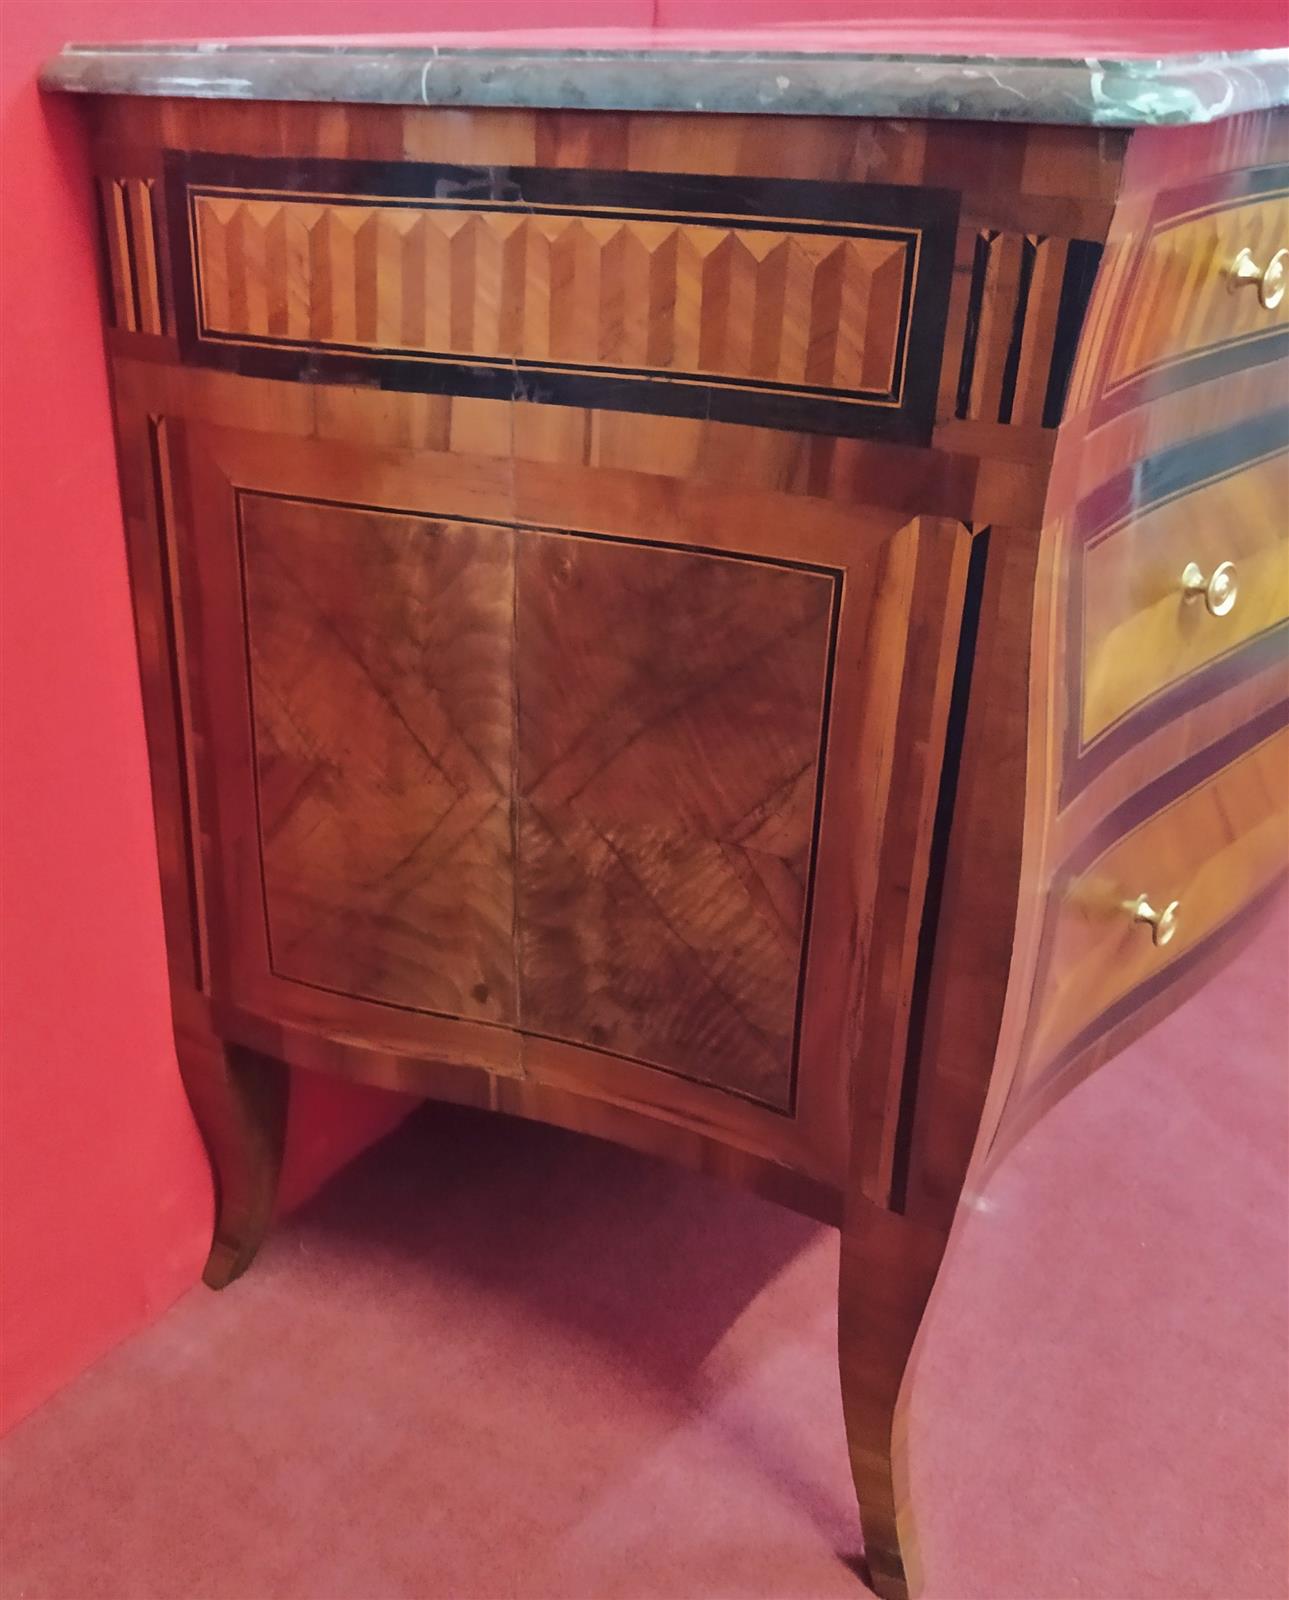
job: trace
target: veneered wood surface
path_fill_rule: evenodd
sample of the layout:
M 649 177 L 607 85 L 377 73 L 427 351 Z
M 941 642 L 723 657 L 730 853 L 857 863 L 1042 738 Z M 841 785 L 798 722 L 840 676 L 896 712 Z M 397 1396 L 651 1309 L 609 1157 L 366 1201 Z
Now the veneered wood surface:
M 1153 695 L 1289 619 L 1289 520 L 1284 513 L 1289 490 L 1289 457 L 1281 450 L 1122 522 L 1087 544 L 1081 559 L 1083 674 L 1080 737 L 1084 746 Z M 1212 616 L 1200 597 L 1187 598 L 1181 582 L 1183 570 L 1193 561 L 1207 578 L 1225 561 L 1235 565 L 1238 587 L 1235 605 L 1226 616 Z
M 601 1047 L 751 1095 L 784 1111 L 791 1109 L 796 1016 L 812 861 L 836 581 L 832 575 L 676 550 L 522 531 L 517 546 L 518 934 L 522 1026 L 535 1032 Z
M 1120 332 L 1115 340 L 1106 376 L 1111 389 L 1157 367 L 1185 360 L 1215 347 L 1265 339 L 1289 325 L 1289 296 L 1273 309 L 1262 307 L 1252 286 L 1231 291 L 1228 270 L 1240 250 L 1247 248 L 1262 268 L 1285 243 L 1289 221 L 1289 186 L 1272 184 L 1255 198 L 1241 204 L 1200 192 L 1188 206 L 1185 190 L 1178 197 L 1181 209 L 1171 209 L 1155 221 L 1141 249 L 1121 313 Z
M 1283 872 L 1289 829 L 1289 735 L 1281 730 L 1151 815 L 1069 876 L 1056 899 L 1041 994 L 1032 1023 L 1029 1055 L 1033 1071 L 1047 1065 L 1079 1032 L 1139 986 L 1152 982 L 1265 892 Z M 1157 910 L 1175 899 L 1179 904 L 1177 932 L 1166 945 L 1156 948 L 1149 927 L 1134 923 L 1130 906 L 1143 893 Z
M 514 755 L 514 536 L 493 526 L 423 519 L 247 493 L 237 500 L 247 624 L 259 831 L 270 960 L 276 974 L 340 993 L 453 1016 L 514 1023 L 520 1012 L 512 945 L 515 909 L 512 801 Z
M 323 831 L 318 859 L 290 862 L 270 886 L 266 911 L 250 677 L 237 651 L 218 652 L 200 676 L 199 717 L 213 756 L 207 876 L 218 887 L 211 939 L 218 1001 L 239 1013 L 234 1036 L 264 1049 L 262 1022 L 326 1031 L 334 1040 L 501 1072 L 533 1074 L 582 1097 L 608 1090 L 786 1158 L 816 1179 L 837 1180 L 861 997 L 854 992 L 855 901 L 871 905 L 876 869 L 849 798 L 866 780 L 867 755 L 890 743 L 898 718 L 912 726 L 941 714 L 946 684 L 932 676 L 916 699 L 900 704 L 905 606 L 894 608 L 914 573 L 930 594 L 953 594 L 955 524 L 831 510 L 821 502 L 695 485 L 680 492 L 643 477 L 583 466 L 574 472 L 461 450 L 381 451 L 191 422 L 175 430 L 193 638 L 222 636 L 248 585 L 234 545 L 220 530 L 247 507 L 323 502 L 338 534 L 343 579 L 328 590 L 334 616 L 298 682 L 307 699 L 286 737 L 317 720 L 307 707 L 316 674 L 331 656 L 339 622 L 346 645 L 335 668 L 359 700 L 409 681 L 381 635 L 355 635 L 353 623 L 387 616 L 337 598 L 388 556 L 389 529 L 526 510 L 546 521 L 577 513 L 605 531 L 589 533 L 505 522 L 513 560 L 513 841 L 509 883 L 480 894 L 485 903 L 511 895 L 516 1011 L 511 1019 L 429 1010 L 411 988 L 387 985 L 408 949 L 396 916 L 371 949 L 348 955 L 346 935 L 331 945 L 340 970 L 327 973 L 286 966 L 273 953 L 274 888 L 301 901 L 345 866 Z M 366 782 L 365 739 L 406 738 L 386 703 L 357 730 L 322 714 L 331 740 Z M 319 795 L 288 783 L 307 853 Z M 362 903 L 379 926 L 392 880 L 365 863 L 374 898 Z M 416 787 L 368 803 L 410 817 Z M 411 822 L 392 829 L 404 856 L 417 842 Z M 828 725 L 861 731 L 825 749 Z M 289 638 L 298 588 L 284 590 Z M 493 402 L 477 406 L 478 420 L 504 414 Z M 281 386 L 255 383 L 268 407 Z M 789 511 L 792 559 L 780 556 Z M 918 826 L 906 831 L 903 852 L 917 849 Z M 711 549 L 687 542 L 700 525 Z M 413 408 L 410 397 L 390 396 L 394 409 Z
M 1217 958 L 1276 862 L 1238 739 L 1284 695 L 1252 635 L 1213 664 L 1157 650 L 1165 690 L 1132 701 L 1131 737 L 1078 764 L 1068 552 L 1086 498 L 1169 445 L 1252 424 L 1275 397 L 1274 337 L 1249 291 L 1224 298 L 1226 231 L 1280 215 L 1238 175 L 1284 157 L 1271 119 L 1142 137 L 1061 128 L 111 101 L 94 109 L 111 278 L 112 357 L 174 982 L 195 1106 L 231 1179 L 220 1261 L 249 1259 L 267 1216 L 277 1102 L 240 1099 L 206 1043 L 580 1127 L 738 1179 L 843 1224 L 840 1346 L 850 1442 L 873 1582 L 902 1596 L 913 1543 L 899 1446 L 907 1367 L 985 1106 L 980 1163 L 999 1124 L 1017 1129 Z M 388 216 L 379 195 L 339 217 L 310 200 L 219 201 L 208 312 L 229 338 L 295 343 L 297 364 L 253 375 L 201 364 L 176 313 L 176 236 L 164 150 L 221 156 L 577 170 L 609 183 L 661 173 L 735 181 L 741 218 L 783 180 L 907 186 L 954 217 L 952 257 L 916 287 L 944 307 L 944 336 L 917 348 L 935 411 L 916 440 L 830 432 L 817 415 L 668 415 L 665 385 L 679 376 L 761 386 L 887 362 L 889 318 L 824 254 L 809 288 L 787 218 L 758 265 L 743 221 L 694 219 L 683 242 L 709 241 L 698 330 L 683 313 L 682 233 L 478 221 Z M 1178 836 L 1160 819 L 1172 772 L 1207 760 L 1193 818 L 1232 874 L 1192 867 L 1195 943 L 1078 1022 L 1059 1072 L 1044 1078 L 1026 1030 L 1043 1017 L 1045 950 L 1108 983 L 1102 944 L 1054 943 L 1064 885 L 1099 851 L 1126 872 L 1180 873 Z M 536 353 L 650 368 L 634 391 L 429 392 L 400 369 L 388 390 L 328 363 L 349 336 L 415 352 L 434 325 L 456 355 L 515 364 Z M 1162 539 L 1150 525 L 1088 573 L 1091 618 L 1150 616 L 1141 561 Z M 274 560 L 294 537 L 326 582 L 303 598 Z M 445 909 L 409 866 L 423 849 L 464 893 Z M 408 903 L 452 932 L 432 959 L 399 921 Z M 433 855 L 455 825 L 488 862 Z M 1082 300 L 1107 244 L 1066 399 Z M 252 522 L 245 574 L 233 538 L 239 500 Z M 567 280 L 526 270 L 546 254 L 566 260 Z M 257 774 L 275 809 L 267 838 L 254 799 Z M 289 502 L 311 507 L 294 534 L 275 522 Z M 1178 291 L 1143 297 L 1146 268 Z M 442 559 L 430 562 L 416 541 L 432 526 Z M 340 818 L 374 819 L 357 842 Z
M 907 254 L 917 246 L 917 231 L 885 238 L 610 216 L 527 215 L 521 203 L 508 211 L 328 203 L 324 197 L 241 198 L 235 194 L 197 193 L 193 202 L 202 337 L 235 341 L 246 336 L 278 342 L 584 363 L 889 392 L 896 384 Z
M 831 574 L 624 543 L 245 494 L 238 501 L 249 650 L 257 801 L 270 964 L 278 977 L 405 1008 L 502 1023 L 627 1055 L 788 1109 L 835 589 Z
M 1033 890 L 1022 900 L 1005 1017 L 977 1150 L 983 1165 L 1000 1157 L 1036 1118 L 1206 976 L 1252 927 L 1289 854 L 1280 730 L 1285 725 L 1287 676 L 1282 505 L 1289 458 L 1283 444 L 1284 309 L 1261 307 L 1253 291 L 1230 292 L 1228 266 L 1241 246 L 1268 253 L 1286 243 L 1289 118 L 1241 118 L 1216 131 L 1134 135 L 1120 200 L 1080 346 L 1053 470 L 1039 566 L 1031 683 L 1024 875 Z M 1199 602 L 1184 604 L 1171 574 L 1179 555 L 1200 565 L 1235 560 L 1241 593 L 1228 617 L 1211 618 Z M 1161 905 L 1180 901 L 1179 932 L 1163 949 L 1109 910 L 1120 876 Z

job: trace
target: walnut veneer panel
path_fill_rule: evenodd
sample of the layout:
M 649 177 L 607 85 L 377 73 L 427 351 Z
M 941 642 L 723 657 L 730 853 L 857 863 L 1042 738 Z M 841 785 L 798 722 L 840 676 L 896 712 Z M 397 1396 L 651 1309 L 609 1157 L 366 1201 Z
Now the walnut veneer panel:
M 284 978 L 420 1010 L 514 1022 L 519 1007 L 511 944 L 514 912 L 511 800 L 513 767 L 513 537 L 507 530 L 246 493 L 239 498 L 265 912 L 272 969 Z
M 525 1027 L 647 1060 L 788 1109 L 791 1099 L 795 1028 L 827 702 L 836 583 L 833 576 L 708 555 L 524 532 L 518 549 L 519 949 Z
M 835 574 L 717 555 L 239 491 L 237 505 L 248 644 L 257 826 L 269 968 L 280 979 L 415 1012 L 492 1022 L 614 1053 L 789 1110 L 793 1092 L 798 1014 L 838 588 Z

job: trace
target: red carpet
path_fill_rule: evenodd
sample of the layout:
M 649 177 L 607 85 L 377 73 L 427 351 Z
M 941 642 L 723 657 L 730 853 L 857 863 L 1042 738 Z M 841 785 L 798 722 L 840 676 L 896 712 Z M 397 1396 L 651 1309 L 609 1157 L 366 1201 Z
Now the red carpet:
M 833 1358 L 835 1235 L 755 1199 L 584 1138 L 433 1107 L 371 1153 L 277 1232 L 249 1276 L 223 1296 L 201 1289 L 46 1405 L 2 1445 L 5 1600 L 559 1600 L 861 1597 L 867 1592 L 841 1558 L 857 1549 Z M 1212 988 L 1062 1104 L 1010 1157 L 966 1227 L 927 1341 L 909 1427 L 929 1599 L 1281 1600 L 1289 1591 L 1286 1355 L 1289 1267 L 1286 1233 L 1286 915 Z

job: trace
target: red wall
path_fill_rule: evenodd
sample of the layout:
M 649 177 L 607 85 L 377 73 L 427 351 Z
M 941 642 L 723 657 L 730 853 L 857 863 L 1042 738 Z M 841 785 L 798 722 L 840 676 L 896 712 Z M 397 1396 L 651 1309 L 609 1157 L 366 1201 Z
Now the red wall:
M 3 1055 L 0 1059 L 0 1264 L 5 1288 L 0 1313 L 0 1427 L 11 1424 L 126 1334 L 153 1318 L 197 1278 L 209 1233 L 211 1197 L 205 1162 L 179 1084 L 169 1033 L 158 883 L 98 317 L 84 150 L 72 104 L 36 94 L 36 69 L 66 40 L 480 27 L 485 7 L 466 0 L 1 0 L 0 143 L 4 158 L 3 307 L 3 737 Z M 865 15 L 852 0 L 490 0 L 485 25 L 729 25 Z M 293 1109 L 284 1197 L 297 1200 L 405 1111 L 394 1097 L 301 1076 Z M 1124 4 L 996 0 L 976 12 L 1003 21 L 1059 16 L 1123 20 Z M 1259 0 L 1257 12 L 1227 6 L 1219 27 L 1235 45 L 1280 28 L 1278 6 Z M 932 19 L 945 10 L 938 0 L 908 0 L 867 14 Z M 1136 14 L 1203 20 L 1207 6 L 1146 0 Z

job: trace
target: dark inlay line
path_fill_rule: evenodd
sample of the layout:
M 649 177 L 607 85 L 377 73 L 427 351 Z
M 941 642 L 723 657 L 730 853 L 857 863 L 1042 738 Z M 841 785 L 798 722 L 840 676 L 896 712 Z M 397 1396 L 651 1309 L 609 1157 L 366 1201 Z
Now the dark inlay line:
M 111 253 L 107 217 L 104 198 L 104 183 L 115 181 L 97 178 L 93 181 L 94 211 L 99 237 L 98 277 L 104 310 L 104 319 L 112 329 L 117 329 L 119 325 L 116 304 L 116 295 L 111 270 Z
M 789 557 L 771 556 L 697 544 L 672 542 L 633 535 L 546 524 L 527 520 L 517 522 L 450 512 L 430 512 L 357 501 L 340 500 L 323 496 L 305 496 L 255 487 L 237 486 L 237 494 L 314 506 L 320 506 L 434 522 L 446 522 L 561 535 L 609 543 L 634 545 L 682 554 L 698 554 L 758 565 L 796 570 L 838 579 L 845 575 L 842 569 Z
M 523 373 L 513 361 L 493 367 L 469 360 L 400 358 L 347 355 L 317 347 L 296 349 L 228 345 L 198 339 L 180 350 L 184 364 L 275 380 L 338 384 L 381 391 L 448 395 L 680 417 L 843 437 L 868 437 L 915 445 L 930 443 L 931 431 L 925 349 L 912 349 L 919 372 L 918 383 L 906 385 L 905 405 L 862 398 L 816 397 L 758 389 L 705 376 L 678 382 L 663 374 L 644 378 L 618 377 L 610 368 L 597 373 L 572 373 L 539 369 Z
M 902 1214 L 906 1209 L 914 1127 L 931 976 L 934 963 L 945 872 L 959 782 L 975 652 L 979 629 L 987 563 L 989 532 L 986 527 L 973 536 L 964 589 L 962 615 L 946 727 L 945 752 L 931 836 L 926 887 L 916 955 L 893 1157 L 890 1208 Z
M 1193 438 L 1141 458 L 1094 489 L 1076 506 L 1073 519 L 1075 537 L 1086 541 L 1131 517 L 1138 517 L 1165 502 L 1236 471 L 1289 446 L 1289 405 L 1266 411 L 1221 430 Z
M 126 186 L 127 180 L 121 179 L 115 183 L 120 196 L 126 254 L 126 260 L 123 264 L 133 313 L 134 331 L 141 332 L 143 323 L 137 255 L 138 246 L 135 239 L 129 192 Z
M 841 181 L 521 166 L 465 166 L 442 163 L 339 158 L 247 156 L 199 151 L 167 151 L 167 162 L 180 162 L 191 184 L 269 191 L 276 197 L 326 195 L 382 203 L 403 201 L 588 211 L 651 213 L 678 220 L 706 217 L 771 226 L 779 219 L 827 228 L 887 228 L 903 234 L 957 213 L 958 195 L 954 190 Z
M 869 404 L 898 402 L 900 370 L 897 363 L 893 390 L 855 390 L 708 371 L 699 368 L 676 370 L 658 367 L 639 367 L 468 352 L 438 351 L 327 340 L 323 342 L 292 341 L 280 336 L 214 331 L 202 327 L 198 335 L 204 344 L 298 353 L 316 359 L 333 355 L 382 362 L 416 362 L 454 367 L 495 368 L 511 376 L 518 374 L 620 378 L 701 388 L 716 387 L 776 394 L 783 397 Z
M 997 421 L 1008 424 L 1012 419 L 1016 386 L 1038 244 L 1037 238 L 1026 235 L 1022 241 L 1022 252 L 1011 336 L 1004 364 Z
M 252 186 L 191 183 L 188 194 L 194 197 L 294 203 L 332 207 L 379 208 L 428 212 L 457 209 L 481 213 L 600 220 L 619 223 L 654 222 L 679 226 L 709 226 L 745 232 L 755 231 L 880 240 L 913 245 L 917 231 L 916 227 L 894 228 L 846 218 L 820 220 L 811 215 L 772 217 L 759 213 L 723 214 L 714 210 L 646 210 L 631 206 L 580 205 L 575 207 L 544 205 L 524 200 L 463 200 L 423 197 L 407 198 L 383 194 L 314 192 L 304 188 L 281 189 Z
M 1096 427 L 1114 417 L 1167 395 L 1278 360 L 1289 352 L 1289 328 L 1267 328 L 1193 352 L 1184 352 L 1145 370 L 1102 392 L 1093 407 L 1092 422 Z
M 1069 244 L 1055 326 L 1049 376 L 1042 416 L 1042 426 L 1049 428 L 1059 426 L 1063 413 L 1080 337 L 1104 247 L 1101 242 L 1073 238 Z
M 1104 850 L 1162 809 L 1280 731 L 1289 721 L 1289 699 L 1282 699 L 1188 758 L 1128 797 L 1106 816 L 1077 844 L 1061 864 L 1065 875 L 1077 874 L 1097 859 Z
M 793 1026 L 791 1054 L 791 1071 L 787 1115 L 796 1116 L 800 1058 L 800 1045 L 804 1023 L 806 992 L 809 970 L 809 952 L 825 789 L 825 775 L 829 742 L 831 709 L 843 593 L 845 578 L 835 573 L 822 698 L 809 864 L 807 869 L 795 1016 Z
M 189 775 L 188 732 L 184 724 L 182 687 L 171 549 L 172 530 L 167 521 L 162 457 L 164 419 L 150 414 L 147 420 L 148 462 L 160 569 L 163 628 L 166 646 L 166 660 L 174 722 L 182 838 L 184 847 L 194 980 L 200 989 L 208 989 L 200 899 L 197 887 L 198 847 L 194 822 L 194 807 Z
M 234 484 L 233 492 L 237 550 L 238 583 L 242 625 L 242 652 L 245 680 L 256 839 L 255 843 L 266 954 L 269 971 L 277 977 L 264 855 L 265 829 L 265 814 L 262 797 L 254 668 L 252 644 L 245 522 L 243 507 L 243 490 Z
M 1120 756 L 1178 716 L 1286 658 L 1286 643 L 1289 639 L 1289 622 L 1283 618 L 1139 701 L 1086 746 L 1079 746 L 1078 716 L 1070 716 L 1067 726 L 1065 765 L 1060 794 L 1062 808 Z
M 991 246 L 998 237 L 996 232 L 982 230 L 977 236 L 975 244 L 956 403 L 955 414 L 958 419 L 965 419 L 969 412 L 971 390 L 974 376 L 980 320 Z
M 173 314 L 170 302 L 170 295 L 163 264 L 165 259 L 163 232 L 158 213 L 157 191 L 153 182 L 149 179 L 145 185 L 148 207 L 148 218 L 152 241 L 158 333 L 163 336 L 169 333 L 173 325 Z

